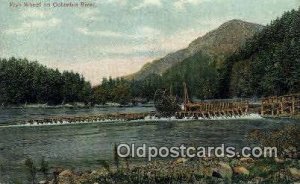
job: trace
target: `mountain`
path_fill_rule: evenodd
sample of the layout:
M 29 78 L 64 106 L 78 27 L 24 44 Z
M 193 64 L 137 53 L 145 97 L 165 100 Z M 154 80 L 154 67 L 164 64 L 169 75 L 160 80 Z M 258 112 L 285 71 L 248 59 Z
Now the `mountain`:
M 215 58 L 215 62 L 219 63 L 223 62 L 227 56 L 231 54 L 243 45 L 247 39 L 251 38 L 256 32 L 260 31 L 264 27 L 261 25 L 247 22 L 239 20 L 232 20 L 223 24 L 218 28 L 210 32 L 203 36 L 198 38 L 189 44 L 187 48 L 171 53 L 164 57 L 160 59 L 154 61 L 143 66 L 141 70 L 136 73 L 126 77 L 128 79 L 134 79 L 139 80 L 143 79 L 151 74 L 157 74 L 162 75 L 166 70 L 170 68 L 176 64 L 181 62 L 185 59 L 196 54 L 198 52 L 203 52 Z

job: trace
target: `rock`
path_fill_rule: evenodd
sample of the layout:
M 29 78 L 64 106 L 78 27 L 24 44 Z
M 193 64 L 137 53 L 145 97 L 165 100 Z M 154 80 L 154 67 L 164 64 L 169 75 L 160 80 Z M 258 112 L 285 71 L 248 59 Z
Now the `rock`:
M 47 184 L 49 182 L 45 181 L 40 181 L 39 184 Z
M 200 160 L 206 161 L 210 161 L 214 159 L 211 157 L 202 157 L 204 158 L 200 158 Z
M 255 177 L 253 180 L 253 182 L 257 184 L 260 183 L 264 182 L 264 178 L 260 177 Z
M 203 175 L 205 176 L 212 177 L 213 173 L 213 170 L 208 166 L 203 166 L 205 167 L 201 167 L 199 170 L 199 174 L 200 173 L 199 175 Z
M 293 159 L 299 159 L 300 157 L 300 152 L 295 152 L 293 155 Z
M 249 157 L 242 157 L 244 158 L 240 158 L 241 163 L 242 162 L 249 163 L 253 163 L 254 161 L 254 159 Z
M 291 174 L 293 178 L 300 179 L 300 170 L 296 168 L 289 168 L 290 174 Z
M 188 159 L 184 158 L 180 158 L 176 159 L 173 163 L 175 164 L 179 164 L 184 163 L 188 161 Z
M 287 149 L 290 150 L 292 152 L 296 152 L 297 151 L 296 147 L 291 146 Z
M 285 162 L 286 161 L 277 157 L 274 158 L 274 159 L 276 163 L 280 163 L 281 164 Z
M 219 173 L 215 171 L 213 171 L 212 175 L 213 177 L 222 178 L 222 175 Z
M 74 173 L 73 175 L 72 171 L 68 170 L 65 170 L 61 172 L 58 177 L 58 183 L 61 184 L 74 184 L 75 179 L 74 177 Z
M 73 176 L 73 175 L 72 171 L 68 170 L 66 170 L 62 171 L 59 175 L 59 177 L 69 177 Z
M 249 173 L 249 169 L 248 171 L 245 167 L 241 166 L 238 166 L 233 168 L 233 172 L 236 174 L 243 175 L 249 175 L 250 171 Z
M 293 146 L 290 147 L 286 149 L 285 148 L 283 152 L 286 157 L 290 158 L 294 158 L 294 159 L 298 158 L 298 155 L 296 147 L 291 147 Z
M 231 166 L 230 168 L 229 164 L 222 162 L 220 162 L 217 167 L 218 168 L 213 169 L 213 176 L 216 177 L 222 177 L 220 178 L 226 179 L 226 178 L 231 180 L 233 172 Z

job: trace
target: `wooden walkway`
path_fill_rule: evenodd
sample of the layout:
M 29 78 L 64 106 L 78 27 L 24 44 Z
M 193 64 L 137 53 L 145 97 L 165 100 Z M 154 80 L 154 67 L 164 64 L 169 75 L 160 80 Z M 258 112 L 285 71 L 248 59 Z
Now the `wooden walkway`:
M 269 116 L 273 117 L 280 116 L 292 116 L 299 115 L 300 113 L 300 93 L 298 94 L 294 94 L 282 96 L 277 96 L 269 97 L 262 99 L 261 110 L 261 115 L 264 116 Z
M 196 119 L 201 118 L 208 118 L 222 116 L 239 116 L 243 115 L 248 114 L 249 110 L 249 105 L 248 101 L 220 101 L 206 102 L 202 102 L 192 103 L 188 101 L 188 102 L 184 104 L 184 110 L 180 111 L 176 113 L 176 118 L 181 119 L 185 117 L 192 117 Z

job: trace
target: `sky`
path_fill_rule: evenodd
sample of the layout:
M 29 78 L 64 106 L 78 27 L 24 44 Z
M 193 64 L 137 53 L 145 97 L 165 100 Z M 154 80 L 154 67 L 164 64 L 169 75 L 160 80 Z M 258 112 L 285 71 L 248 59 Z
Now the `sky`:
M 191 41 L 213 29 L 215 29 L 223 23 L 232 19 L 239 19 L 265 25 L 280 16 L 286 11 L 300 7 L 300 0 L 95 0 L 83 1 L 93 3 L 94 7 L 12 7 L 10 3 L 17 2 L 49 2 L 52 6 L 54 2 L 76 3 L 81 1 L 72 0 L 0 0 L 0 58 L 18 57 L 36 61 L 44 65 L 61 70 L 71 70 L 81 74 L 94 85 L 101 83 L 102 77 L 117 77 L 126 75 L 136 72 L 146 63 L 162 57 L 171 52 L 187 47 Z

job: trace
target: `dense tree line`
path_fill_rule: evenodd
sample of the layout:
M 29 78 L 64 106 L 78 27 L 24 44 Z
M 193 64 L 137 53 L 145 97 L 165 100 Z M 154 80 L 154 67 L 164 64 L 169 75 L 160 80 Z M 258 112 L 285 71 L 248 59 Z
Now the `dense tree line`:
M 143 80 L 137 80 L 139 81 L 132 80 L 130 81 L 123 78 L 118 78 L 114 79 L 110 78 L 109 79 L 105 78 L 102 80 L 102 84 L 98 86 L 93 89 L 93 99 L 94 103 L 99 104 L 104 104 L 108 102 L 115 102 L 121 104 L 126 104 L 130 102 L 135 103 L 140 102 L 144 102 L 152 100 L 156 90 L 162 88 L 162 81 L 159 75 L 154 74 L 147 77 Z
M 258 96 L 283 95 L 289 93 L 293 93 L 300 92 L 300 9 L 287 12 L 282 17 L 277 19 L 260 32 L 247 42 L 245 46 L 237 53 L 228 58 L 222 71 L 220 83 L 220 91 L 224 92 L 223 97 L 238 96 Z
M 131 101 L 132 95 L 130 89 L 130 83 L 122 78 L 112 79 L 111 77 L 108 79 L 104 78 L 102 81 L 102 84 L 98 86 L 93 89 L 93 102 L 96 104 L 104 104 L 108 102 L 114 102 L 122 104 L 126 104 Z
M 52 105 L 75 102 L 83 102 L 87 103 L 90 102 L 91 94 L 92 91 L 90 83 L 85 81 L 85 79 L 77 73 L 69 72 L 66 71 L 61 73 L 57 70 L 47 68 L 35 62 L 30 62 L 26 59 L 21 59 L 11 58 L 9 59 L 0 59 L 0 105 L 35 103 L 40 103 Z

